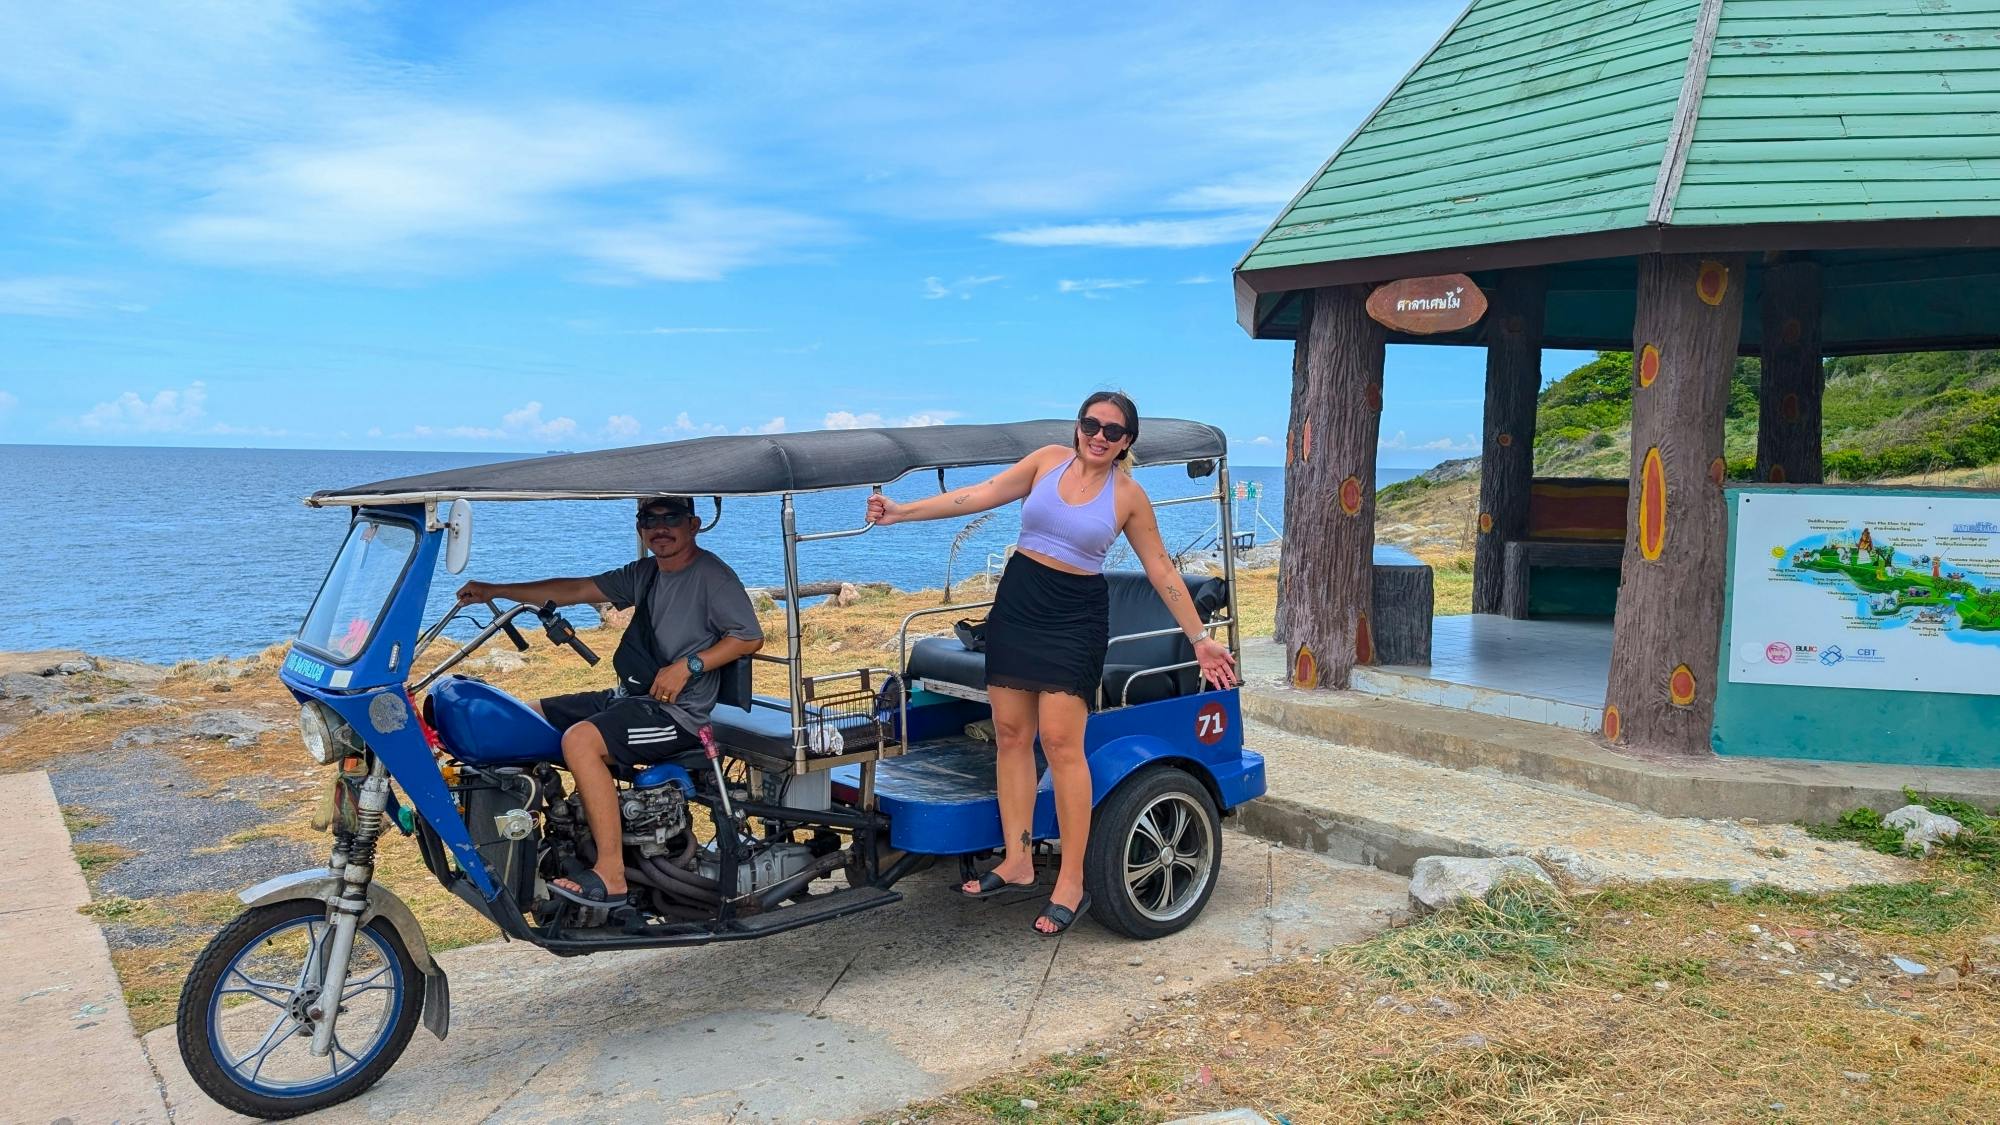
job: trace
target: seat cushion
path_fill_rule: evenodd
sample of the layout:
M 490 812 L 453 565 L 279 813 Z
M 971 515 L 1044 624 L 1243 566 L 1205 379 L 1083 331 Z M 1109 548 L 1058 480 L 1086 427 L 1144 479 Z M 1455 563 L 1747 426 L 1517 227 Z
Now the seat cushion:
M 920 638 L 912 644 L 906 675 L 910 680 L 931 679 L 980 690 L 985 688 L 985 653 L 968 651 L 955 637 L 936 636 Z

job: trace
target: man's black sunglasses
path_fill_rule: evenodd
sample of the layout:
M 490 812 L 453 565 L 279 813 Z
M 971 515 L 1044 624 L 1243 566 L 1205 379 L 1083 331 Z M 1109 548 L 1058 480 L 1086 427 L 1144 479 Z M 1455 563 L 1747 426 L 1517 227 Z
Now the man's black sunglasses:
M 1103 424 L 1095 418 L 1087 416 L 1078 420 L 1078 428 L 1087 437 L 1097 436 L 1101 430 L 1106 441 L 1113 443 L 1121 441 L 1132 432 L 1126 426 L 1117 423 Z
M 659 528 L 674 529 L 694 520 L 692 515 L 684 513 L 669 513 L 667 514 L 645 514 L 637 516 L 637 525 L 640 529 L 647 530 Z

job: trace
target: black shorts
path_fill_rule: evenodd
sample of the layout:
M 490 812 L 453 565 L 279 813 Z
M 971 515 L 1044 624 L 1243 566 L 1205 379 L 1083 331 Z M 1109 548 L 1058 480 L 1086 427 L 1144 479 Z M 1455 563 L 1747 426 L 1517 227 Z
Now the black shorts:
M 1094 707 L 1106 660 L 1109 626 L 1108 583 L 1101 574 L 1080 575 L 1058 570 L 1017 551 L 1008 560 L 986 622 L 986 686 L 1028 691 L 1072 694 Z
M 561 732 L 580 722 L 588 722 L 598 729 L 613 760 L 632 769 L 665 762 L 680 754 L 702 749 L 697 734 L 676 722 L 665 706 L 648 697 L 618 696 L 610 690 L 559 695 L 542 699 L 539 704 L 546 719 Z

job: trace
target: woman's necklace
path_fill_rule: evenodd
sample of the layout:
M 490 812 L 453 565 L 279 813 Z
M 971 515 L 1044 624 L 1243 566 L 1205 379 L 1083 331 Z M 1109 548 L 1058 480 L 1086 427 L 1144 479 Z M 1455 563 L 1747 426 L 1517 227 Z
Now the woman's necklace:
M 1079 486 L 1072 490 L 1069 486 L 1067 480 L 1059 482 L 1059 489 L 1065 501 L 1072 504 L 1083 502 L 1086 498 L 1095 495 L 1098 490 L 1106 484 L 1110 475 L 1109 470 L 1092 481 L 1090 471 L 1079 462 L 1073 462 L 1072 467 L 1077 471 L 1076 484 Z

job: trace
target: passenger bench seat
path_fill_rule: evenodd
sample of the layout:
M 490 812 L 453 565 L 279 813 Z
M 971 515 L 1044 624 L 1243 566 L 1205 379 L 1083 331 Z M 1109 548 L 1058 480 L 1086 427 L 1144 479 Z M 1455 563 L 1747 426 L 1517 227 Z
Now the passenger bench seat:
M 1142 570 L 1106 572 L 1111 637 L 1175 627 L 1176 622 Z M 1143 669 L 1193 660 L 1192 646 L 1185 637 L 1178 634 L 1114 643 L 1108 648 L 1102 693 L 1107 706 L 1116 705 L 1129 679 Z M 985 680 L 985 655 L 965 649 L 955 637 L 924 637 L 913 643 L 906 674 L 910 680 L 931 679 L 983 691 Z M 1191 694 L 1198 690 L 1198 670 L 1191 668 L 1142 678 L 1133 685 L 1128 702 L 1141 703 Z M 1227 604 L 1227 584 L 1219 577 L 1183 574 L 1200 620 L 1207 622 Z

